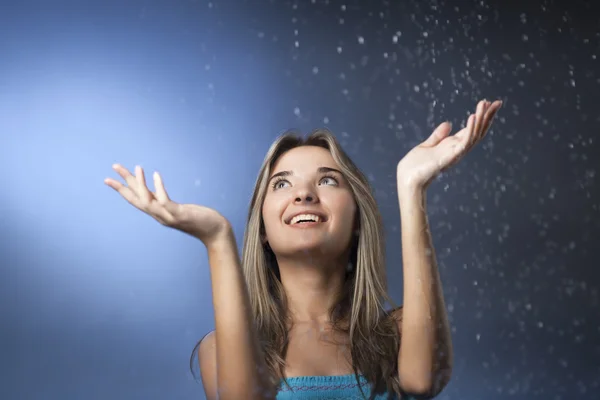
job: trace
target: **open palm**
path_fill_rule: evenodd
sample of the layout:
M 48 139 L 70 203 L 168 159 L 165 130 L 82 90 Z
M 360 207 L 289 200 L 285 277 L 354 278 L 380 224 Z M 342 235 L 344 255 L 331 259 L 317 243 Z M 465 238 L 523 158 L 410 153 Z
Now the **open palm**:
M 415 147 L 400 161 L 397 167 L 398 186 L 414 188 L 426 188 L 439 173 L 454 165 L 478 143 L 487 133 L 495 115 L 502 105 L 502 101 L 489 102 L 484 100 L 478 103 L 476 114 L 469 115 L 467 126 L 453 135 L 449 137 L 452 127 L 450 123 L 443 123 L 437 127 L 428 139 Z
M 155 192 L 151 192 L 146 185 L 144 170 L 136 165 L 134 177 L 126 168 L 116 163 L 112 168 L 125 180 L 126 185 L 107 177 L 104 182 L 122 195 L 130 204 L 151 216 L 162 224 L 189 234 L 199 239 L 207 244 L 228 227 L 228 220 L 214 209 L 194 204 L 181 204 L 173 202 L 169 197 L 164 187 L 161 176 L 156 171 L 153 175 Z

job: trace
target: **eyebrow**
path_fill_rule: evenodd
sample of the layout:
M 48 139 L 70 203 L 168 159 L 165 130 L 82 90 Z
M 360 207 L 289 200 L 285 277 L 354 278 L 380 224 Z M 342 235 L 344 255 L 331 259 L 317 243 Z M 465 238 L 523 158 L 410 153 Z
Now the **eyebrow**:
M 343 176 L 343 174 L 338 170 L 333 168 L 327 167 L 320 167 L 317 169 L 317 173 L 322 174 L 330 172 L 334 172 L 339 174 Z M 269 182 L 273 179 L 280 176 L 292 176 L 294 175 L 293 171 L 281 171 L 279 172 L 274 174 L 269 178 L 268 182 Z

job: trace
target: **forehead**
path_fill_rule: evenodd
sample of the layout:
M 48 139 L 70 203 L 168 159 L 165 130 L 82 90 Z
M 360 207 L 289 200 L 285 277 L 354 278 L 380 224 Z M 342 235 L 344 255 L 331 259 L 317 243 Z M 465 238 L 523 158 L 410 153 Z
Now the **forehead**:
M 327 149 L 317 146 L 301 146 L 290 150 L 283 154 L 274 164 L 272 172 L 275 173 L 282 170 L 314 170 L 319 167 L 327 167 L 336 168 L 337 166 L 331 154 Z

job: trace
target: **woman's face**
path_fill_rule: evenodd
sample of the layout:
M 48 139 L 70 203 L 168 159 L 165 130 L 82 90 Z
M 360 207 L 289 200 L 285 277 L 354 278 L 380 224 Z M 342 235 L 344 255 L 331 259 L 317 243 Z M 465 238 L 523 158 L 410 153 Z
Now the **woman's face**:
M 356 212 L 356 205 L 350 188 L 328 150 L 317 146 L 301 146 L 288 151 L 277 160 L 273 167 L 262 209 L 262 214 L 267 240 L 274 253 L 279 257 L 310 256 L 336 258 L 344 254 L 349 247 L 353 232 Z M 296 222 L 292 218 L 298 214 L 317 214 L 319 218 L 317 223 Z

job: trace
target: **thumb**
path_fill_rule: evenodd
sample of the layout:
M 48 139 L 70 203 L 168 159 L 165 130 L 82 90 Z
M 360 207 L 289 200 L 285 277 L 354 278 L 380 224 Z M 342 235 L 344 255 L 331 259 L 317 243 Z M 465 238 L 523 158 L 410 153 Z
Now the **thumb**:
M 437 127 L 429 137 L 427 140 L 422 143 L 422 146 L 431 147 L 435 146 L 439 143 L 445 138 L 449 135 L 452 129 L 452 122 L 444 122 Z
M 164 204 L 168 203 L 170 199 L 164 187 L 164 184 L 162 178 L 159 173 L 155 171 L 153 174 L 154 185 L 155 189 L 155 195 L 159 203 Z

